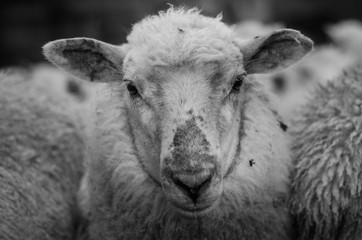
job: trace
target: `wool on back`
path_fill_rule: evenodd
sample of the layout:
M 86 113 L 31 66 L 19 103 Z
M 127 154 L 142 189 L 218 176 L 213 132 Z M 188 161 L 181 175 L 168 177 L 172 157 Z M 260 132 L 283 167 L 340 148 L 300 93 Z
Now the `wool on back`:
M 361 149 L 362 139 L 361 129 L 362 125 L 361 117 L 362 111 L 362 65 L 361 64 L 347 70 L 339 77 L 323 85 L 318 86 L 311 94 L 312 98 L 308 101 L 300 115 L 292 124 L 295 173 L 293 175 L 293 188 L 292 209 L 297 218 L 297 225 L 300 239 L 336 239 L 340 240 L 361 239 L 362 234 L 360 213 L 362 209 L 361 204 L 362 181 L 361 174 L 362 164 L 361 166 L 362 153 Z
M 61 86 L 56 82 L 62 80 L 58 77 L 62 74 L 57 70 L 47 71 L 45 75 L 43 70 L 32 72 L 18 70 L 0 73 L 0 194 L 0 239 L 25 239 L 34 240 L 45 239 L 54 240 L 58 239 L 71 240 L 74 235 L 79 216 L 76 205 L 76 195 L 83 169 L 83 156 L 84 146 L 80 127 L 77 123 L 72 106 L 76 101 L 69 96 L 65 89 L 58 89 L 51 85 Z

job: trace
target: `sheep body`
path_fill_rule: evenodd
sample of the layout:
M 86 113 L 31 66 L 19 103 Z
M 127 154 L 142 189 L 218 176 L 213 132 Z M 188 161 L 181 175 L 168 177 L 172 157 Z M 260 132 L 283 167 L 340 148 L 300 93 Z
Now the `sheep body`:
M 88 123 L 88 157 L 86 173 L 78 196 L 83 215 L 89 223 L 88 231 L 90 239 L 253 239 L 290 239 L 292 234 L 290 215 L 288 211 L 290 159 L 287 134 L 274 107 L 261 84 L 246 77 L 246 74 L 266 73 L 294 64 L 313 48 L 313 42 L 296 30 L 280 29 L 254 39 L 247 40 L 238 38 L 231 28 L 220 21 L 221 17 L 213 18 L 202 16 L 197 9 L 170 9 L 155 16 L 148 17 L 135 25 L 125 44 L 116 46 L 93 39 L 84 38 L 62 39 L 44 45 L 44 54 L 51 62 L 78 78 L 99 83 L 93 100 Z
M 74 119 L 75 114 L 71 109 L 75 102 L 64 89 L 60 90 L 51 85 L 60 86 L 59 82 L 66 83 L 66 77 L 54 68 L 41 67 L 37 70 L 31 72 L 20 70 L 9 71 L 0 73 L 0 161 L 0 236 L 5 239 L 32 239 L 36 240 L 45 239 L 73 239 L 78 219 L 76 200 L 76 194 L 83 169 L 83 154 L 84 146 L 81 134 L 81 127 L 77 124 L 78 120 Z
M 295 171 L 293 176 L 292 210 L 296 217 L 299 239 L 331 239 L 342 240 L 361 239 L 362 235 L 361 212 L 362 171 L 361 164 L 362 154 L 361 150 L 362 138 L 362 122 L 361 117 L 362 111 L 362 64 L 347 71 L 340 77 L 332 80 L 324 85 L 320 84 L 312 93 L 310 97 L 302 108 L 301 112 L 291 125 L 291 130 L 293 138 L 293 152 Z
M 298 112 L 309 97 L 311 91 L 319 84 L 323 84 L 339 76 L 344 69 L 350 67 L 356 62 L 356 58 L 336 47 L 332 45 L 321 45 L 300 62 L 283 71 L 267 77 L 272 79 L 263 79 L 267 84 L 271 84 L 271 90 L 275 92 L 277 96 L 278 107 L 278 111 L 286 122 L 289 123 Z M 278 80 L 283 81 L 282 85 L 279 85 Z
M 250 111 L 242 119 L 249 119 L 245 124 L 245 135 L 240 143 L 241 148 L 240 161 L 230 175 L 224 181 L 224 191 L 221 201 L 213 212 L 203 217 L 187 218 L 175 212 L 165 197 L 160 185 L 151 178 L 137 158 L 135 146 L 130 127 L 132 119 L 127 106 L 127 92 L 121 91 L 117 83 L 101 86 L 93 99 L 95 108 L 90 119 L 94 120 L 88 139 L 91 158 L 80 194 L 80 201 L 84 214 L 90 223 L 89 230 L 92 239 L 102 238 L 109 239 L 288 239 L 291 233 L 289 216 L 286 204 L 288 198 L 289 154 L 286 134 L 279 126 L 278 117 L 264 91 L 256 82 L 251 82 L 247 97 L 250 101 Z M 180 22 L 180 28 L 189 31 L 187 24 L 200 23 L 198 14 L 178 12 L 168 12 L 170 17 L 149 19 L 137 25 L 136 31 L 160 27 L 173 29 L 176 21 Z M 144 32 L 133 32 L 129 41 L 151 41 L 143 36 Z M 173 60 L 172 52 L 155 58 L 159 64 Z M 202 54 L 205 49 L 199 48 L 199 57 L 216 57 Z M 250 167 L 250 159 L 254 159 L 258 167 Z M 169 26 L 156 23 L 167 19 Z M 195 41 L 201 41 L 205 36 L 195 36 Z M 207 17 L 201 21 L 209 21 Z M 188 17 L 196 20 L 186 20 Z M 158 48 L 150 51 L 159 51 Z M 152 46 L 148 44 L 144 48 Z

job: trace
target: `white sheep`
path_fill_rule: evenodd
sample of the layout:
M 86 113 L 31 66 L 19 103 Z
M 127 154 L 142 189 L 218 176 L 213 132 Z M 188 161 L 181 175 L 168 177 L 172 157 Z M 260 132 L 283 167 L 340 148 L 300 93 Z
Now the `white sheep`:
M 78 78 L 94 82 L 102 82 L 94 99 L 93 115 L 88 119 L 89 131 L 88 165 L 80 193 L 80 203 L 85 218 L 89 221 L 88 232 L 90 239 L 272 239 L 290 239 L 292 233 L 290 216 L 288 211 L 290 158 L 287 137 L 279 118 L 265 92 L 257 82 L 248 79 L 247 74 L 266 73 L 288 66 L 299 60 L 313 48 L 313 42 L 295 30 L 283 29 L 248 40 L 239 40 L 233 30 L 220 21 L 221 17 L 213 18 L 202 16 L 197 9 L 188 10 L 172 8 L 155 16 L 148 17 L 135 25 L 125 44 L 116 46 L 92 39 L 84 38 L 65 39 L 51 42 L 44 46 L 44 54 L 53 63 Z
M 0 189 L 0 239 L 28 240 L 46 239 L 50 240 L 73 239 L 79 220 L 79 212 L 77 208 L 76 196 L 83 170 L 83 160 L 84 142 L 82 138 L 82 130 L 71 107 L 79 102 L 71 97 L 64 87 L 61 91 L 54 86 L 66 86 L 67 78 L 57 70 L 48 67 L 39 67 L 32 71 L 19 70 L 4 71 L 0 73 Z
M 73 108 L 77 106 L 81 108 L 85 107 L 88 104 L 78 104 L 88 100 L 88 95 L 90 95 L 92 91 L 92 87 L 85 82 L 72 77 L 52 65 L 43 63 L 41 64 L 37 64 L 31 67 L 30 66 L 31 78 L 35 85 L 40 86 L 46 87 L 46 92 L 55 94 L 57 96 L 62 96 L 68 98 L 73 97 L 75 102 L 75 106 L 72 106 Z
M 278 111 L 284 118 L 286 122 L 290 122 L 307 100 L 308 102 L 309 93 L 319 84 L 323 84 L 339 76 L 343 70 L 351 66 L 362 57 L 362 24 L 357 21 L 344 21 L 327 27 L 326 31 L 331 40 L 331 43 L 317 46 L 315 50 L 304 59 L 295 65 L 283 71 L 266 77 L 273 80 L 263 79 L 266 84 L 271 84 L 272 91 L 276 93 L 278 101 Z M 265 31 L 269 30 L 266 27 Z
M 324 84 L 340 75 L 342 71 L 352 65 L 356 60 L 356 58 L 336 47 L 332 45 L 323 45 L 316 47 L 315 51 L 310 54 L 304 59 L 293 66 L 280 72 L 279 72 L 266 77 L 270 79 L 262 79 L 266 82 L 271 84 L 272 91 L 276 93 L 278 105 L 278 111 L 287 123 L 289 123 L 302 107 L 310 96 L 310 92 L 319 84 Z
M 324 85 L 320 85 L 311 93 L 311 97 L 303 107 L 299 117 L 294 120 L 290 128 L 293 138 L 293 155 L 295 170 L 293 175 L 292 210 L 296 217 L 297 234 L 301 240 L 325 239 L 332 240 L 355 240 L 362 239 L 362 220 L 361 216 L 362 208 L 362 120 L 362 64 L 345 72 L 343 76 L 328 82 Z
M 349 54 L 353 56 L 362 57 L 362 48 L 361 44 L 362 40 L 362 22 L 355 20 L 346 20 L 327 26 L 326 31 L 328 35 L 332 41 L 336 46 Z

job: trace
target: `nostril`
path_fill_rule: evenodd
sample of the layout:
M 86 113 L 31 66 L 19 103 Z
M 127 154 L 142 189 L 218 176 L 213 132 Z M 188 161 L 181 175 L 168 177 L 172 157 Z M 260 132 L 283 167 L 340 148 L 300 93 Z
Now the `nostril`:
M 204 174 L 200 176 L 186 175 L 177 175 L 179 176 L 172 175 L 171 178 L 178 189 L 191 199 L 194 203 L 195 204 L 200 196 L 209 188 L 212 178 L 212 174 L 208 173 L 209 174 Z
M 275 76 L 273 80 L 274 82 L 275 90 L 278 92 L 283 92 L 285 89 L 286 82 L 283 76 L 279 75 L 278 75 L 276 76 Z

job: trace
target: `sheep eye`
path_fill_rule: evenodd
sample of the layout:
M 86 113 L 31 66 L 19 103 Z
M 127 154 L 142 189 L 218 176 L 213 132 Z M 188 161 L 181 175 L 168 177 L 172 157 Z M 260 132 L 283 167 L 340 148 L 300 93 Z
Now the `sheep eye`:
M 132 97 L 134 97 L 138 95 L 139 94 L 137 89 L 135 85 L 134 84 L 130 82 L 130 83 L 127 84 L 127 89 Z
M 243 84 L 245 75 L 240 75 L 238 76 L 237 76 L 233 85 L 232 90 L 235 91 L 240 91 L 240 89 Z

